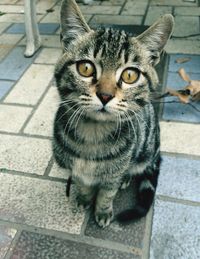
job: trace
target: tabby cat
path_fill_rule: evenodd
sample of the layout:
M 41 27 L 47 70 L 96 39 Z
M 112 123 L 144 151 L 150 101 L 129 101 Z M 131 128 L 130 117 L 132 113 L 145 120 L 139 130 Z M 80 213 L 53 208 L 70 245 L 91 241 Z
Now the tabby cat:
M 154 67 L 159 61 L 159 56 L 172 32 L 173 24 L 173 17 L 169 14 L 162 17 L 152 26 L 138 37 L 132 37 L 123 31 L 101 28 L 94 31 L 87 24 L 74 0 L 63 0 L 61 7 L 61 37 L 64 53 L 56 66 L 55 75 L 58 90 L 61 100 L 55 119 L 54 128 L 53 150 L 55 158 L 59 166 L 70 170 L 73 181 L 78 191 L 76 200 L 78 205 L 87 208 L 95 201 L 95 219 L 100 227 L 107 227 L 113 218 L 113 200 L 120 188 L 126 188 L 133 177 L 137 183 L 137 203 L 135 207 L 118 215 L 119 220 L 127 220 L 139 218 L 146 215 L 153 201 L 159 172 L 160 158 L 160 146 L 158 118 L 151 103 L 151 97 L 156 87 L 158 80 Z

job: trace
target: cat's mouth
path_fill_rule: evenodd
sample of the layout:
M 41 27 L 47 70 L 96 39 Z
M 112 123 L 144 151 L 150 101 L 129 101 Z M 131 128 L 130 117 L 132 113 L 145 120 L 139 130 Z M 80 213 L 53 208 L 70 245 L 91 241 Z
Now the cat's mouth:
M 98 112 L 103 113 L 108 113 L 108 112 L 103 106 L 103 108 L 98 111 Z

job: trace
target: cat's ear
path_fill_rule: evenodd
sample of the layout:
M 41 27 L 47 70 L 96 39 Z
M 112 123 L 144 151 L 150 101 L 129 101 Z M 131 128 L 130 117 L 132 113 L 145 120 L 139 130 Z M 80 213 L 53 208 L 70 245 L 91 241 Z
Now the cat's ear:
M 149 28 L 144 32 L 140 35 L 137 38 L 142 45 L 149 51 L 150 57 L 150 62 L 154 65 L 156 65 L 159 61 L 160 54 L 166 44 L 172 33 L 174 24 L 174 19 L 172 15 L 171 14 L 167 14 L 163 16 Z
M 87 24 L 78 6 L 75 1 L 76 0 L 63 0 L 61 6 L 61 11 L 60 15 L 61 21 L 61 40 L 63 41 L 64 47 L 65 48 L 67 48 L 68 44 L 82 35 L 91 31 L 91 30 Z

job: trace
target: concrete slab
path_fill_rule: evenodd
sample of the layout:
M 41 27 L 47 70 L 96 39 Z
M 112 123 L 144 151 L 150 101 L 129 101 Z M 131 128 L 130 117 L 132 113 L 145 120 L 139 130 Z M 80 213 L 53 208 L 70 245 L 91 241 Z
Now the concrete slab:
M 17 230 L 4 226 L 1 226 L 0 224 L 0 258 L 2 258 L 3 259 L 6 254 L 17 231 Z
M 54 230 L 76 234 L 80 234 L 82 224 L 84 219 L 84 213 L 73 212 L 65 195 L 65 184 L 57 182 L 26 177 L 0 173 L 0 182 L 3 182 L 3 190 L 0 194 L 0 219 L 23 224 Z
M 54 71 L 54 66 L 50 65 L 46 65 L 32 64 L 30 67 L 23 76 L 17 83 L 14 88 L 5 99 L 4 101 L 10 103 L 14 103 L 30 105 L 36 105 L 39 100 L 44 92 L 45 92 L 50 82 L 53 77 Z
M 25 129 L 24 132 L 28 134 L 38 135 L 45 136 L 49 136 L 51 137 L 53 133 L 53 127 L 54 119 L 57 109 L 59 101 L 57 90 L 55 87 L 51 87 L 46 95 L 44 99 L 36 111 L 28 124 Z
M 35 58 L 36 57 L 26 58 L 24 57 L 24 53 L 25 49 L 22 47 L 15 47 L 0 64 L 0 79 L 3 80 L 12 80 L 14 81 L 19 79 L 20 77 L 30 65 L 33 61 Z
M 150 255 L 150 259 L 156 259 L 161 258 L 165 259 L 170 258 L 183 259 L 200 258 L 200 252 L 199 248 L 200 244 L 200 227 L 199 223 L 200 213 L 200 207 L 186 205 L 157 200 L 155 204 L 155 210 L 153 222 L 153 228 L 152 233 Z
M 8 105 L 0 105 L 0 131 L 18 133 L 27 119 L 31 113 L 32 112 L 32 108 L 26 107 L 19 107 Z
M 52 154 L 51 149 L 51 141 L 44 139 L 38 139 L 18 136 L 6 135 L 0 135 L 0 144 L 1 142 L 0 148 L 1 160 L 0 169 L 6 169 L 20 171 L 32 174 L 36 174 L 40 175 L 44 174 L 46 168 L 50 159 Z
M 196 202 L 200 202 L 200 197 L 199 193 L 200 185 L 200 160 L 196 160 L 189 158 L 188 159 L 178 156 L 163 156 L 163 160 L 161 164 L 160 176 L 159 177 L 159 182 L 156 193 L 162 195 L 175 198 L 180 199 L 188 200 Z
M 87 244 L 59 238 L 47 235 L 45 235 L 23 231 L 15 247 L 12 255 L 9 259 L 14 259 L 18 256 L 20 256 L 20 259 L 31 258 L 52 258 L 57 259 L 55 258 L 63 259 L 70 258 L 68 259 L 86 258 L 86 259 L 90 258 L 101 259 L 137 259 L 141 258 L 132 254 L 127 252 L 127 253 L 109 249 L 98 247 L 92 244 Z

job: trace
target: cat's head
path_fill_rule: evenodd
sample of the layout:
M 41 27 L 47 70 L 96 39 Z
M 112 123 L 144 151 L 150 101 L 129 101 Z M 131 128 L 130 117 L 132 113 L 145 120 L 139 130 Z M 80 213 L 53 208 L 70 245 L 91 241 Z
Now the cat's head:
M 61 7 L 61 40 L 63 45 L 64 53 L 56 66 L 55 75 L 59 92 L 62 100 L 78 109 L 87 117 L 97 120 L 113 121 L 120 116 L 125 118 L 129 115 L 137 112 L 143 108 L 145 104 L 150 101 L 150 91 L 156 87 L 158 80 L 154 67 L 159 61 L 159 56 L 172 32 L 174 22 L 172 16 L 168 14 L 162 17 L 146 31 L 137 37 L 132 37 L 123 31 L 111 29 L 102 29 L 92 30 L 87 24 L 74 0 L 63 0 Z

